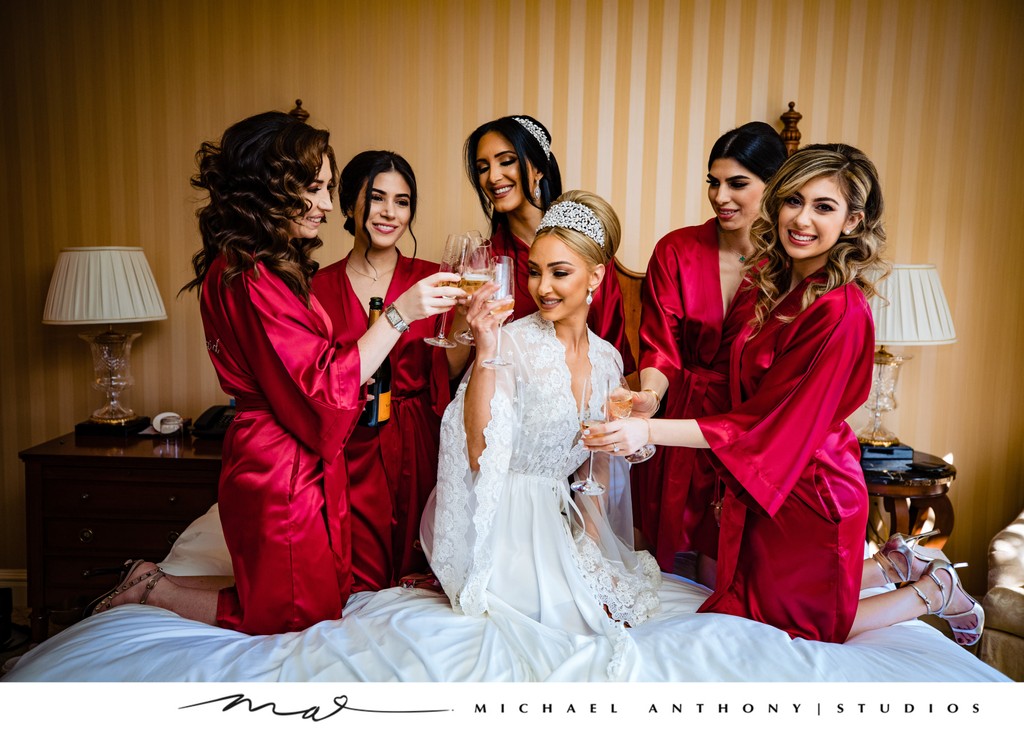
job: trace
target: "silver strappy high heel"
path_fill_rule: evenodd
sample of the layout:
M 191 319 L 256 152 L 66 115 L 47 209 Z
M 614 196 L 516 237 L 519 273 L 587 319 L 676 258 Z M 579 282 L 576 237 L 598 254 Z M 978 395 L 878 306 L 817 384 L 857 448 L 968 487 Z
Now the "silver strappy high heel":
M 932 530 L 920 534 L 909 536 L 898 533 L 894 533 L 872 558 L 878 565 L 887 581 L 896 585 L 903 583 L 916 581 L 920 576 L 913 573 L 914 559 L 927 563 L 937 559 L 949 561 L 940 550 L 924 548 L 918 546 L 922 540 L 937 534 L 939 530 Z
M 964 591 L 956 568 L 966 567 L 967 563 L 951 564 L 948 560 L 936 559 L 930 561 L 923 575 L 927 575 L 938 587 L 940 592 L 940 607 L 934 611 L 925 593 L 915 584 L 911 586 L 923 601 L 929 614 L 933 614 L 947 621 L 956 638 L 957 634 L 966 640 L 956 639 L 958 644 L 965 646 L 972 646 L 980 640 L 984 626 L 984 610 L 976 600 Z M 945 610 L 949 607 L 957 588 L 974 604 L 966 611 L 954 614 L 947 614 Z M 973 616 L 978 622 L 972 627 L 957 626 L 953 622 L 960 619 L 967 619 Z M 946 571 L 953 584 L 948 588 L 937 575 L 938 571 Z

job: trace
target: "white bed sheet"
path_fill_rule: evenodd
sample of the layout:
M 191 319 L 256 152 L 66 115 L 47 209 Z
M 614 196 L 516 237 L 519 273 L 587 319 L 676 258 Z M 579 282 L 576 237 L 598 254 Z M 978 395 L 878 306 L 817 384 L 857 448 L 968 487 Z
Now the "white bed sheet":
M 495 682 L 535 680 L 534 666 L 519 658 L 502 630 L 488 620 L 454 614 L 445 595 L 424 590 L 394 588 L 375 593 L 357 593 L 350 598 L 341 620 L 320 623 L 304 631 L 270 636 L 251 636 L 187 620 L 161 609 L 137 605 L 119 607 L 76 624 L 24 655 L 3 681 L 231 681 Z M 842 645 L 794 639 L 776 628 L 738 617 L 694 613 L 710 591 L 676 576 L 664 575 L 661 613 L 629 632 L 637 644 L 628 666 L 628 681 L 762 682 L 1011 681 L 927 624 L 915 621 L 863 634 Z M 231 574 L 216 506 L 185 532 L 161 566 L 175 574 Z M 551 641 L 562 645 L 557 656 L 561 661 L 545 679 L 552 681 L 578 682 L 604 679 L 605 637 L 577 636 L 568 645 L 563 635 Z

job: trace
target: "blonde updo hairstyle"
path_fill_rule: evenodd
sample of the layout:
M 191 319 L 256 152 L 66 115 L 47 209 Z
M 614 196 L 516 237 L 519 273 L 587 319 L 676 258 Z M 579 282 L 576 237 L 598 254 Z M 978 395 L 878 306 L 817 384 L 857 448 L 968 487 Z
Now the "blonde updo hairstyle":
M 564 243 L 593 269 L 600 265 L 607 265 L 615 255 L 621 238 L 621 228 L 619 220 L 614 210 L 609 203 L 596 194 L 580 190 L 571 190 L 565 192 L 552 203 L 552 208 L 560 203 L 570 201 L 587 207 L 595 216 L 604 230 L 605 240 L 603 247 L 588 236 L 575 230 L 559 226 L 537 229 L 536 237 L 548 234 L 555 236 Z
M 873 163 L 859 149 L 843 144 L 820 144 L 803 147 L 788 158 L 768 184 L 762 196 L 759 216 L 752 225 L 750 234 L 756 251 L 748 258 L 751 281 L 759 289 L 755 311 L 755 324 L 759 327 L 766 322 L 774 304 L 790 290 L 792 261 L 779 239 L 778 227 L 780 211 L 785 202 L 810 181 L 824 176 L 835 181 L 845 199 L 850 214 L 863 213 L 863 219 L 847 234 L 841 233 L 837 242 L 829 251 L 824 270 L 825 282 L 811 282 L 803 295 L 802 311 L 823 294 L 849 283 L 855 283 L 868 298 L 876 294 L 874 284 L 888 275 L 892 266 L 881 257 L 887 240 L 882 220 L 883 202 L 877 171 Z

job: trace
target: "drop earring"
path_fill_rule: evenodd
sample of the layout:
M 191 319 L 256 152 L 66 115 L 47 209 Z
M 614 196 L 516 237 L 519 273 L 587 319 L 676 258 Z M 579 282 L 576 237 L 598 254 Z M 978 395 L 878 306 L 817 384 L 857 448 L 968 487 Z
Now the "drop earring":
M 593 301 L 592 290 L 593 289 L 588 288 L 588 294 L 586 298 L 586 301 L 587 305 L 591 305 Z
M 541 194 L 541 190 L 539 184 L 540 183 L 536 184 L 533 191 L 533 195 L 534 199 L 539 199 Z

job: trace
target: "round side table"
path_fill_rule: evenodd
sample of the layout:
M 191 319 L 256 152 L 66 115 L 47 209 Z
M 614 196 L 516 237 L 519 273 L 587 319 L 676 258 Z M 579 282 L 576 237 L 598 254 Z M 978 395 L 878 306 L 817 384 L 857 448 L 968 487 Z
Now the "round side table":
M 927 543 L 930 548 L 941 549 L 951 533 L 954 525 L 954 511 L 947 494 L 950 486 L 956 475 L 956 467 L 933 455 L 915 451 L 909 468 L 902 470 L 865 469 L 864 473 L 869 495 L 883 498 L 883 506 L 889 517 L 890 532 L 899 532 L 906 535 L 914 535 L 921 532 L 928 515 L 927 509 L 931 508 L 934 514 L 934 529 L 938 530 L 938 534 L 930 538 Z

